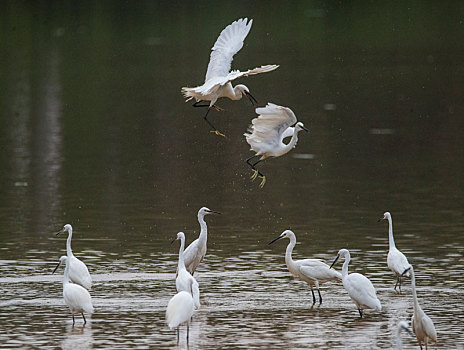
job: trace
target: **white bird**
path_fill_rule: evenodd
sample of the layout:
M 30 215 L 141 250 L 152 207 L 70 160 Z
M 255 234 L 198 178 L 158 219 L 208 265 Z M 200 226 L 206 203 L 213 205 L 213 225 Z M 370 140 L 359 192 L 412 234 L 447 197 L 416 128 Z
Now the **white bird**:
M 414 268 L 411 264 L 403 273 L 410 272 L 411 280 L 412 292 L 413 290 L 414 310 L 413 315 L 411 318 L 411 325 L 412 329 L 415 334 L 418 341 L 421 349 L 422 349 L 422 343 L 423 341 L 427 350 L 429 342 L 437 343 L 437 336 L 433 321 L 425 313 L 420 306 L 417 298 L 416 289 Z
M 70 265 L 69 264 L 69 260 L 67 256 L 61 256 L 58 264 L 54 270 L 53 273 L 55 272 L 61 263 L 65 263 L 66 265 L 64 272 L 63 281 L 63 294 L 64 300 L 66 304 L 69 308 L 72 314 L 73 321 L 73 325 L 75 324 L 75 320 L 74 315 L 79 313 L 83 316 L 84 324 L 86 324 L 86 320 L 84 314 L 84 312 L 91 314 L 94 312 L 94 308 L 92 304 L 91 297 L 87 289 L 77 284 L 71 283 L 69 276 Z
M 253 172 L 252 179 L 254 180 L 258 175 L 263 179 L 259 187 L 263 187 L 266 181 L 266 177 L 260 171 L 255 168 L 257 164 L 269 157 L 278 157 L 287 153 L 296 146 L 298 139 L 298 132 L 302 130 L 309 131 L 301 122 L 297 122 L 297 118 L 290 108 L 268 103 L 266 107 L 260 108 L 256 108 L 256 112 L 259 116 L 253 119 L 247 133 L 244 134 L 248 143 L 256 154 L 246 160 L 247 164 L 252 168 Z M 292 131 L 291 140 L 286 144 L 282 142 L 284 138 L 289 136 Z M 260 157 L 259 160 L 253 163 L 249 162 L 256 157 Z M 295 127 L 291 129 L 288 128 L 296 123 Z
M 399 350 L 403 349 L 402 348 L 401 331 L 404 330 L 410 335 L 412 336 L 413 335 L 406 321 L 401 321 L 398 323 L 396 339 L 397 349 Z
M 340 256 L 344 257 L 345 259 L 342 269 L 342 281 L 345 288 L 358 309 L 361 319 L 363 315 L 363 309 L 373 309 L 379 311 L 381 310 L 381 304 L 376 295 L 376 291 L 371 281 L 363 275 L 358 273 L 354 273 L 348 274 L 348 266 L 351 258 L 348 249 L 341 249 L 338 253 L 336 258 L 332 264 L 331 267 L 336 263 Z
M 198 238 L 191 243 L 184 251 L 184 258 L 185 264 L 187 271 L 193 275 L 201 261 L 202 261 L 206 253 L 207 249 L 207 226 L 203 216 L 210 214 L 220 214 L 219 212 L 206 208 L 208 207 L 203 207 L 198 211 L 198 215 L 197 215 L 201 230 Z
M 75 257 L 72 251 L 71 246 L 72 233 L 73 231 L 71 224 L 66 224 L 63 229 L 56 233 L 56 236 L 63 232 L 68 232 L 68 236 L 66 246 L 69 269 L 69 278 L 72 283 L 78 284 L 82 286 L 88 290 L 90 290 L 92 285 L 92 280 L 90 274 L 86 265 L 82 261 Z
M 186 323 L 187 329 L 187 343 L 189 339 L 189 323 L 192 316 L 194 312 L 194 301 L 192 297 L 189 293 L 185 291 L 181 291 L 172 297 L 169 302 L 166 311 L 166 322 L 170 328 L 177 328 L 177 342 L 179 342 L 179 325 Z
M 397 280 L 394 288 L 396 292 L 397 285 L 399 288 L 399 292 L 401 292 L 401 278 L 403 273 L 410 265 L 407 259 L 403 253 L 397 249 L 394 241 L 392 225 L 392 220 L 390 212 L 385 212 L 383 218 L 381 218 L 377 221 L 388 220 L 389 226 L 389 251 L 387 257 L 387 264 L 390 270 L 397 276 Z M 409 277 L 409 271 L 404 275 Z
M 283 238 L 288 238 L 290 241 L 286 249 L 285 262 L 290 273 L 295 277 L 305 282 L 310 286 L 314 304 L 316 300 L 313 288 L 315 286 L 319 295 L 319 303 L 322 304 L 322 299 L 319 287 L 322 283 L 333 280 L 341 280 L 341 274 L 338 272 L 332 269 L 325 263 L 318 259 L 293 260 L 292 255 L 292 251 L 296 244 L 296 235 L 290 230 L 286 230 L 268 244 L 271 244 Z
M 200 299 L 199 301 L 200 294 L 198 282 L 196 280 L 186 269 L 184 261 L 185 233 L 179 232 L 175 240 L 180 240 L 181 244 L 180 244 L 178 264 L 176 282 L 176 288 L 178 292 L 185 291 L 191 294 L 193 298 L 195 306 L 198 309 L 200 306 Z
M 195 97 L 194 107 L 209 107 L 204 118 L 213 129 L 212 131 L 218 135 L 223 136 L 211 122 L 207 118 L 208 112 L 213 108 L 220 110 L 215 104 L 218 98 L 226 97 L 232 100 L 240 100 L 244 94 L 253 104 L 257 102 L 250 93 L 248 87 L 242 85 L 232 86 L 231 82 L 238 78 L 272 71 L 279 67 L 278 65 L 267 65 L 242 72 L 237 70 L 230 71 L 233 57 L 243 46 L 243 42 L 251 29 L 252 19 L 247 23 L 247 18 L 240 19 L 227 26 L 220 34 L 212 48 L 210 59 L 208 66 L 204 84 L 193 88 L 183 87 L 182 92 L 187 102 Z M 202 101 L 210 101 L 210 104 L 198 104 Z

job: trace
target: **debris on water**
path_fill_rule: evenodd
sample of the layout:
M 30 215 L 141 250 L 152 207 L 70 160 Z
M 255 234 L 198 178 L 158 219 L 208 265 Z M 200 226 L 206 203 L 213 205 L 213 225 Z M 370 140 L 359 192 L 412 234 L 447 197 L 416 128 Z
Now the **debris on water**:
M 315 157 L 315 155 L 313 154 L 294 153 L 293 155 L 292 153 L 293 158 L 300 159 L 314 159 Z

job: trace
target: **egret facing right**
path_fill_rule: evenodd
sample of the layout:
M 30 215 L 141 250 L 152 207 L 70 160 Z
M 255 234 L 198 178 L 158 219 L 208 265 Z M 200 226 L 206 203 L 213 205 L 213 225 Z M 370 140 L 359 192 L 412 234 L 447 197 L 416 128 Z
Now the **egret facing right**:
M 296 146 L 298 139 L 298 133 L 302 130 L 308 132 L 308 129 L 304 126 L 302 122 L 297 122 L 297 118 L 290 108 L 268 103 L 264 108 L 256 108 L 256 112 L 259 116 L 253 119 L 247 133 L 244 134 L 248 143 L 256 154 L 246 160 L 247 164 L 253 169 L 252 181 L 259 175 L 262 180 L 260 187 L 262 188 L 266 182 L 266 178 L 260 170 L 256 169 L 256 165 L 267 158 L 272 157 L 278 157 L 287 153 Z M 288 144 L 283 143 L 284 138 L 290 136 L 291 133 L 291 138 Z M 259 160 L 253 163 L 249 162 L 256 157 L 260 157 Z M 294 128 L 290 127 L 296 123 Z

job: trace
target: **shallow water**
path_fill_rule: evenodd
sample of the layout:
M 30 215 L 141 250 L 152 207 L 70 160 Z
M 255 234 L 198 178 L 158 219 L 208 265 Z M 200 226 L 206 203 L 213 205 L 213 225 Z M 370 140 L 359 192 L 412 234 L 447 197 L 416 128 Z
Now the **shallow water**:
M 400 296 L 393 291 L 395 280 L 386 265 L 388 237 L 386 222 L 376 222 L 388 209 L 393 215 L 396 244 L 415 267 L 419 301 L 436 326 L 440 349 L 462 348 L 464 220 L 464 164 L 462 84 L 463 80 L 462 5 L 451 1 L 445 9 L 432 4 L 344 5 L 321 2 L 251 4 L 247 2 L 186 4 L 140 1 L 133 4 L 124 2 L 71 4 L 1 2 L 0 83 L 0 348 L 186 348 L 184 327 L 177 347 L 175 333 L 163 323 L 167 301 L 174 295 L 178 245 L 169 245 L 179 230 L 185 231 L 189 243 L 200 233 L 195 213 L 204 205 L 223 214 L 208 216 L 208 252 L 196 275 L 201 288 L 201 309 L 194 314 L 190 329 L 189 349 L 353 348 L 394 348 L 397 321 L 410 319 L 413 310 L 409 278 Z M 255 114 L 247 101 L 220 101 L 225 111 L 210 117 L 227 138 L 211 135 L 200 111 L 183 102 L 179 87 L 202 82 L 210 49 L 222 27 L 245 14 L 255 20 L 241 52 L 234 59 L 233 68 L 248 68 L 276 62 L 282 66 L 274 72 L 243 79 L 261 105 L 269 101 L 289 106 L 311 131 L 301 136 L 296 149 L 284 157 L 263 162 L 261 168 L 269 180 L 262 190 L 248 178 L 251 174 L 243 160 L 252 155 L 242 135 Z M 383 307 L 381 313 L 367 310 L 362 320 L 340 282 L 322 286 L 323 304 L 312 306 L 309 287 L 291 278 L 284 263 L 286 241 L 267 244 L 287 227 L 293 229 L 298 239 L 293 258 L 320 258 L 330 263 L 342 247 L 351 250 L 350 271 L 364 273 L 374 284 Z M 53 235 L 67 222 L 74 226 L 73 251 L 87 264 L 95 282 L 91 292 L 96 311 L 84 328 L 79 317 L 75 327 L 62 298 L 61 274 L 51 275 L 60 255 L 65 254 L 65 237 Z M 405 348 L 416 347 L 415 339 L 402 335 Z

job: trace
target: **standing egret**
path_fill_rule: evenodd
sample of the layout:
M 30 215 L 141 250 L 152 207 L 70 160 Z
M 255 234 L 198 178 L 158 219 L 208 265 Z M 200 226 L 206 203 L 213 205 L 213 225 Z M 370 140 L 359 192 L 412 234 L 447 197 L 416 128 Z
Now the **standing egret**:
M 286 230 L 268 244 L 271 244 L 283 238 L 288 238 L 290 241 L 286 249 L 285 262 L 290 273 L 295 277 L 307 283 L 311 289 L 313 300 L 313 304 L 315 304 L 316 300 L 313 288 L 315 286 L 319 295 L 319 303 L 322 304 L 322 299 L 319 287 L 319 285 L 325 282 L 333 280 L 341 280 L 341 275 L 338 271 L 333 270 L 325 263 L 318 259 L 307 259 L 294 261 L 292 258 L 292 253 L 293 249 L 296 244 L 296 235 L 290 230 Z
M 184 251 L 184 258 L 186 269 L 193 275 L 201 261 L 202 261 L 206 253 L 207 249 L 207 226 L 203 216 L 210 214 L 220 214 L 219 212 L 203 207 L 198 211 L 198 215 L 197 215 L 201 230 L 198 238 L 191 243 Z
M 66 246 L 68 260 L 67 264 L 69 267 L 69 278 L 71 282 L 78 284 L 89 290 L 91 290 L 92 280 L 87 267 L 82 261 L 75 257 L 72 251 L 71 246 L 72 233 L 73 231 L 71 224 L 66 224 L 63 229 L 56 233 L 56 235 L 68 231 L 68 236 Z
M 397 346 L 397 350 L 401 350 L 402 348 L 401 331 L 404 330 L 410 335 L 413 336 L 413 335 L 406 321 L 400 321 L 398 324 L 397 330 L 396 341 Z
M 230 71 L 233 57 L 243 46 L 243 42 L 251 29 L 252 19 L 247 23 L 247 18 L 240 19 L 227 26 L 220 34 L 212 48 L 204 84 L 195 88 L 183 87 L 182 92 L 187 101 L 195 99 L 194 107 L 209 107 L 204 118 L 213 129 L 212 131 L 218 135 L 223 136 L 211 122 L 206 118 L 211 108 L 221 109 L 214 105 L 219 97 L 226 97 L 232 100 L 240 100 L 244 94 L 253 104 L 257 102 L 250 93 L 248 87 L 240 84 L 233 87 L 231 82 L 238 78 L 272 71 L 279 67 L 278 65 L 267 65 L 242 72 L 237 70 Z M 210 101 L 210 104 L 198 104 L 202 101 Z
M 181 291 L 172 297 L 169 302 L 166 311 L 166 322 L 170 328 L 177 328 L 177 342 L 179 342 L 179 326 L 184 323 L 186 323 L 187 329 L 187 334 L 186 338 L 188 343 L 189 337 L 189 322 L 194 312 L 194 301 L 192 297 L 189 293 L 185 291 Z
M 247 164 L 253 169 L 252 181 L 259 175 L 263 179 L 259 186 L 262 188 L 266 182 L 266 178 L 260 171 L 256 169 L 256 165 L 260 162 L 269 157 L 278 157 L 287 153 L 296 146 L 298 139 L 298 132 L 302 130 L 308 131 L 301 122 L 297 122 L 297 118 L 290 108 L 268 103 L 266 107 L 260 108 L 256 108 L 256 112 L 259 116 L 253 119 L 247 133 L 244 134 L 248 143 L 256 154 L 246 160 Z M 291 140 L 286 144 L 282 143 L 284 138 L 289 136 L 292 131 Z M 250 162 L 253 158 L 261 156 L 254 164 Z M 292 130 L 288 127 L 296 123 L 295 127 Z
M 437 336 L 435 328 L 432 320 L 425 313 L 420 306 L 417 298 L 416 289 L 414 269 L 411 264 L 404 272 L 404 274 L 410 272 L 414 303 L 414 310 L 413 315 L 411 318 L 411 325 L 412 329 L 415 334 L 418 341 L 421 349 L 422 349 L 422 343 L 423 341 L 427 350 L 429 342 L 437 343 Z
M 376 291 L 371 281 L 363 275 L 358 273 L 354 273 L 348 274 L 348 267 L 350 260 L 350 252 L 346 249 L 341 249 L 338 253 L 336 258 L 330 267 L 331 267 L 336 263 L 340 256 L 344 257 L 345 259 L 342 269 L 342 281 L 344 286 L 357 308 L 361 318 L 363 317 L 363 309 L 372 309 L 380 311 L 381 309 L 381 304 L 376 295 Z
M 58 264 L 54 270 L 53 273 L 55 272 L 61 263 L 65 263 L 66 265 L 64 272 L 63 281 L 63 294 L 64 300 L 66 304 L 69 308 L 72 314 L 73 322 L 73 326 L 75 323 L 74 313 L 79 313 L 83 316 L 84 324 L 86 324 L 86 320 L 84 314 L 84 312 L 91 314 L 94 312 L 94 308 L 92 304 L 91 297 L 87 289 L 77 284 L 71 283 L 69 276 L 70 265 L 69 264 L 69 258 L 66 256 L 61 256 Z
M 200 307 L 199 294 L 199 287 L 198 283 L 192 275 L 186 269 L 184 261 L 185 233 L 179 232 L 175 240 L 180 240 L 181 244 L 180 244 L 178 264 L 176 282 L 176 287 L 178 292 L 185 291 L 191 294 L 193 298 L 195 306 L 197 309 Z
M 399 292 L 401 292 L 401 280 L 402 274 L 410 265 L 407 259 L 403 253 L 396 248 L 393 235 L 392 222 L 391 214 L 389 212 L 385 212 L 383 217 L 378 220 L 379 223 L 382 220 L 388 220 L 389 226 L 389 251 L 387 257 L 387 264 L 390 270 L 396 274 L 397 280 L 394 288 L 396 292 L 397 285 L 399 288 Z M 404 275 L 409 277 L 409 271 Z

